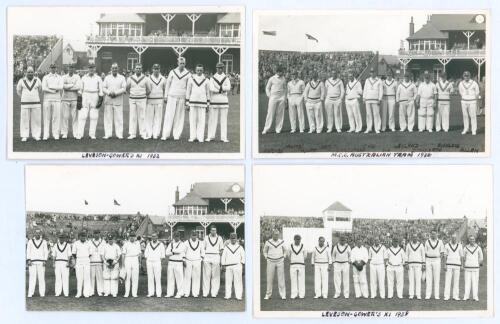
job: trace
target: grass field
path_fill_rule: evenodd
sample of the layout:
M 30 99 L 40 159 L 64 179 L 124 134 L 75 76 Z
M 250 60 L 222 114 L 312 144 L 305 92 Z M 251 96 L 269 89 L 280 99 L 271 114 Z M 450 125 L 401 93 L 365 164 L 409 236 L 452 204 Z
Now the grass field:
M 229 300 L 224 299 L 224 291 L 225 287 L 224 278 L 225 273 L 221 273 L 221 286 L 217 298 L 203 298 L 200 292 L 200 297 L 196 298 L 192 297 L 179 299 L 171 298 L 167 298 L 147 297 L 147 276 L 141 274 L 139 278 L 138 298 L 124 298 L 124 284 L 119 284 L 119 293 L 117 298 L 109 297 L 101 297 L 95 296 L 88 298 L 73 298 L 76 294 L 76 278 L 73 269 L 70 273 L 70 297 L 54 297 L 54 270 L 51 262 L 48 262 L 46 268 L 46 295 L 42 298 L 38 297 L 38 286 L 36 287 L 35 294 L 32 298 L 26 298 L 26 309 L 29 311 L 126 311 L 149 312 L 153 311 L 166 312 L 241 312 L 245 310 L 245 300 L 239 301 L 234 298 L 234 291 L 233 298 Z M 162 294 L 165 295 L 167 286 L 167 268 L 164 263 L 162 274 Z M 28 276 L 26 274 L 26 293 L 27 289 Z
M 487 310 L 487 268 L 486 261 L 480 270 L 479 289 L 479 302 L 471 301 L 453 301 L 455 300 L 443 301 L 443 294 L 445 273 L 441 270 L 440 289 L 441 299 L 437 301 L 433 299 L 427 300 L 408 299 L 408 273 L 405 269 L 405 278 L 403 295 L 404 299 L 398 299 L 395 292 L 393 299 L 383 299 L 377 298 L 373 299 L 355 298 L 352 276 L 352 271 L 350 271 L 350 298 L 345 300 L 342 296 L 337 299 L 333 299 L 334 292 L 333 281 L 333 269 L 330 273 L 329 280 L 329 290 L 328 299 L 313 299 L 314 293 L 314 271 L 309 260 L 306 263 L 306 294 L 304 299 L 290 299 L 290 279 L 288 262 L 285 263 L 285 278 L 287 293 L 287 299 L 283 300 L 279 297 L 277 279 L 274 280 L 272 300 L 264 300 L 266 289 L 266 262 L 262 255 L 261 260 L 260 285 L 261 311 L 324 311 L 328 310 L 347 311 L 420 311 Z M 460 281 L 460 289 L 459 296 L 463 299 L 464 280 L 463 272 L 461 272 Z M 422 286 L 421 295 L 425 298 L 425 282 L 422 282 Z M 369 283 L 369 270 L 368 268 L 367 278 Z
M 52 138 L 47 141 L 36 141 L 30 138 L 27 142 L 21 142 L 19 125 L 20 121 L 19 97 L 14 92 L 13 137 L 13 152 L 134 152 L 157 153 L 214 153 L 218 152 L 231 153 L 238 153 L 240 149 L 240 95 L 229 96 L 228 131 L 228 137 L 229 143 L 224 143 L 220 141 L 220 124 L 218 127 L 215 141 L 200 143 L 194 142 L 192 143 L 188 142 L 189 132 L 189 116 L 186 112 L 184 129 L 180 141 L 166 140 L 168 141 L 154 140 L 144 140 L 139 137 L 133 140 L 127 140 L 128 134 L 129 117 L 128 98 L 124 98 L 124 123 L 123 127 L 125 139 L 121 140 L 114 137 L 106 140 L 101 139 L 104 135 L 104 127 L 103 120 L 104 106 L 99 111 L 99 117 L 96 134 L 97 140 L 91 140 L 88 136 L 89 121 L 87 120 L 85 132 L 85 137 L 81 140 L 74 140 L 71 135 L 66 139 L 60 139 L 56 141 Z
M 329 133 L 324 132 L 320 134 L 296 133 L 290 134 L 290 123 L 287 109 L 285 113 L 284 124 L 281 134 L 274 133 L 274 122 L 269 134 L 261 135 L 266 119 L 268 99 L 262 92 L 259 96 L 258 126 L 259 134 L 259 153 L 292 153 L 315 152 L 485 152 L 485 115 L 478 116 L 478 131 L 476 136 L 469 134 L 461 135 L 463 128 L 462 114 L 459 100 L 456 96 L 452 101 L 450 115 L 450 128 L 449 132 L 430 133 L 426 132 L 420 133 L 416 130 L 412 133 L 387 131 L 379 134 L 372 133 L 366 134 L 346 133 L 349 127 L 347 113 L 343 104 L 343 133 Z M 366 128 L 366 110 L 362 104 L 360 108 L 363 121 L 363 132 Z M 399 109 L 397 106 L 395 110 L 396 129 L 399 129 Z M 306 131 L 309 129 L 306 116 Z M 326 131 L 326 112 L 324 114 Z M 417 126 L 417 120 L 415 120 L 415 130 Z

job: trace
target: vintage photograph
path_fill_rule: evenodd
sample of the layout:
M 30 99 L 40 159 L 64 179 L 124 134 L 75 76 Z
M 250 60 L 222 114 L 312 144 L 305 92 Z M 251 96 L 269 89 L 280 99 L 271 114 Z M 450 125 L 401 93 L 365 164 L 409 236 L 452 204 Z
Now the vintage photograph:
M 255 157 L 334 157 L 341 153 L 377 153 L 426 152 L 433 156 L 489 156 L 489 41 L 489 11 L 462 11 L 442 12 L 409 10 L 387 11 L 365 11 L 257 11 L 254 15 L 254 41 L 253 100 L 254 104 L 253 149 Z M 340 157 L 359 157 L 346 155 Z
M 242 153 L 242 120 L 244 113 L 241 93 L 242 75 L 241 70 L 244 10 L 238 7 L 22 7 L 9 7 L 8 12 L 8 24 L 9 92 L 10 158 L 80 158 L 83 152 L 116 153 L 136 152 L 155 153 L 154 158 L 237 157 Z
M 243 166 L 26 166 L 26 311 L 77 311 L 204 312 L 241 312 L 245 311 L 244 290 L 245 243 L 244 230 L 245 191 Z
M 267 166 L 254 166 L 253 199 L 253 227 L 254 313 L 256 317 L 324 317 L 333 314 L 348 317 L 361 313 L 371 317 L 385 316 L 426 317 L 492 316 L 493 312 L 492 171 L 490 166 L 291 166 L 280 165 Z

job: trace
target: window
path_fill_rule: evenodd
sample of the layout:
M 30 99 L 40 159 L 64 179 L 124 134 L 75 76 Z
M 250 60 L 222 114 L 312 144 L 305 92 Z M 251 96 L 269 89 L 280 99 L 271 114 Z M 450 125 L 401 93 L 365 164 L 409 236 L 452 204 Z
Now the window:
M 231 54 L 224 54 L 221 56 L 221 60 L 225 67 L 225 73 L 232 73 L 233 71 L 233 55 Z
M 239 24 L 220 24 L 220 36 L 223 37 L 239 37 L 239 28 L 240 28 Z
M 127 56 L 127 70 L 132 71 L 139 62 L 139 56 L 138 54 L 134 52 L 130 52 Z
M 349 221 L 349 217 L 336 217 L 336 221 L 344 222 L 348 222 Z
M 101 55 L 101 59 L 104 60 L 112 60 L 112 53 L 110 52 L 102 52 Z

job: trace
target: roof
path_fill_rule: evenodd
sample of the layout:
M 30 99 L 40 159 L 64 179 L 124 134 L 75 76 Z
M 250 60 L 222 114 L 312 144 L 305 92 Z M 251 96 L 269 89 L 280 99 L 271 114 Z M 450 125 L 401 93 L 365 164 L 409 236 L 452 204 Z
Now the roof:
M 241 21 L 240 17 L 240 13 L 227 13 L 225 14 L 219 14 L 217 18 L 217 23 L 238 23 L 238 25 Z
M 163 225 L 166 221 L 165 217 L 161 216 L 155 216 L 149 215 L 151 216 L 148 216 L 151 221 L 152 224 L 153 222 L 153 225 Z
M 386 64 L 391 65 L 399 65 L 400 63 L 398 57 L 399 56 L 393 55 L 379 55 L 379 62 L 385 61 Z
M 97 23 L 125 23 L 123 22 L 130 23 L 145 23 L 145 20 L 139 15 L 135 13 L 127 13 L 111 14 L 105 13 L 107 14 L 101 14 L 101 16 L 97 21 Z
M 216 198 L 244 198 L 244 186 L 243 182 L 198 182 L 193 185 L 192 192 L 196 193 L 199 197 L 207 199 Z
M 448 39 L 448 37 L 447 33 L 443 32 L 435 27 L 431 22 L 428 22 L 420 29 L 412 35 L 407 38 L 407 40 L 416 40 L 423 39 L 427 40 L 434 39 Z
M 323 211 L 323 212 L 328 211 L 337 211 L 348 212 L 353 211 L 341 203 L 337 201 L 336 201 L 324 210 Z
M 435 14 L 430 16 L 430 23 L 438 29 L 442 31 L 452 31 L 481 30 L 485 30 L 486 26 L 485 22 L 479 24 L 475 21 L 477 16 L 483 16 L 485 19 L 484 15 L 470 14 Z
M 172 205 L 177 206 L 208 206 L 208 202 L 200 197 L 200 196 L 193 192 L 189 192 L 188 194 L 177 202 Z

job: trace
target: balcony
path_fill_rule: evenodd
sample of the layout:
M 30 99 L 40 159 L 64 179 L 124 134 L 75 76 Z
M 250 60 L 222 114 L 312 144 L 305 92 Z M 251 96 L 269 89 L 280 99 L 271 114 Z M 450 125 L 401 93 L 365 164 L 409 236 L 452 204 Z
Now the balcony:
M 166 220 L 176 222 L 225 222 L 244 221 L 244 215 L 234 214 L 217 214 L 195 215 L 182 215 L 172 214 L 167 216 Z
M 453 49 L 449 50 L 399 50 L 399 58 L 416 59 L 447 59 L 445 58 L 454 59 L 466 59 L 481 58 L 485 58 L 486 54 L 486 49 Z
M 199 47 L 219 46 L 236 47 L 240 47 L 240 37 L 220 37 L 195 35 L 181 36 L 168 36 L 164 35 L 158 36 L 109 36 L 93 35 L 91 36 L 87 36 L 87 44 L 93 44 L 105 46 L 124 46 L 139 45 L 155 47 L 182 46 L 187 46 L 191 45 Z

